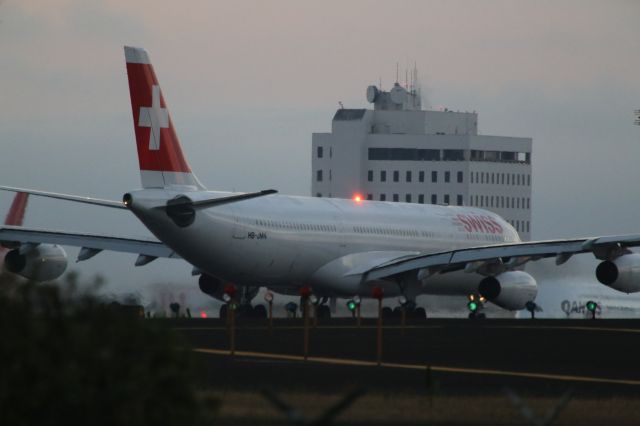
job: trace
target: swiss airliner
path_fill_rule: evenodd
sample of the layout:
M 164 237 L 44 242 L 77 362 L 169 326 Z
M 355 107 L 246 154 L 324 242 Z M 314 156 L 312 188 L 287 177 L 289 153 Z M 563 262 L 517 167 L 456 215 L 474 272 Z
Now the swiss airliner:
M 0 230 L 0 242 L 24 253 L 23 246 L 35 247 L 39 244 L 58 244 L 82 247 L 77 260 L 87 260 L 104 249 L 137 253 L 136 266 L 142 266 L 160 257 L 180 258 L 192 264 L 203 292 L 220 299 L 231 286 L 240 290 L 242 304 L 248 305 L 261 285 L 283 294 L 298 294 L 301 288 L 310 288 L 322 301 L 337 297 L 371 297 L 373 289 L 387 297 L 403 296 L 410 300 L 421 294 L 476 295 L 508 310 L 520 310 L 537 297 L 537 282 L 523 267 L 528 262 L 553 256 L 559 266 L 575 254 L 590 252 L 602 261 L 596 271 L 598 281 L 624 293 L 640 291 L 640 256 L 629 250 L 640 243 L 640 235 L 586 238 L 521 243 L 515 229 L 498 215 L 478 208 L 292 196 L 282 195 L 270 189 L 249 193 L 232 193 L 207 190 L 192 171 L 183 153 L 159 83 L 146 51 L 140 48 L 124 47 L 142 189 L 125 193 L 121 202 L 33 190 L 6 187 L 2 189 L 131 211 L 158 240 L 138 240 L 122 237 L 3 226 Z M 27 264 L 46 261 L 46 254 L 39 257 L 23 257 Z M 323 304 L 319 312 L 329 309 Z

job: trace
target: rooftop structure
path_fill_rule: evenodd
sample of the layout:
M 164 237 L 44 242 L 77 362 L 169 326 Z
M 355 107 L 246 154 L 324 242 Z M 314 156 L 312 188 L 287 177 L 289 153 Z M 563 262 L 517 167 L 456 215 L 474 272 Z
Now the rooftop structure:
M 529 240 L 531 233 L 531 138 L 478 135 L 478 115 L 474 112 L 456 112 L 448 110 L 422 110 L 419 90 L 395 83 L 391 90 L 384 91 L 375 86 L 369 86 L 366 93 L 368 102 L 373 104 L 373 109 L 338 109 L 333 117 L 331 133 L 314 133 L 312 137 L 312 195 L 320 197 L 353 198 L 356 194 L 367 200 L 476 206 L 498 213 L 514 226 L 523 240 Z

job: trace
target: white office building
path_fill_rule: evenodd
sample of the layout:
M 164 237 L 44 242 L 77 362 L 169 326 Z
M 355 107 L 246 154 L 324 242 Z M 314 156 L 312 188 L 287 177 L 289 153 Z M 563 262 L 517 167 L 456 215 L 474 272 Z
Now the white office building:
M 531 138 L 478 135 L 478 113 L 426 110 L 422 110 L 419 92 L 408 90 L 396 83 L 390 91 L 382 91 L 371 85 L 367 90 L 367 100 L 373 104 L 373 109 L 338 109 L 333 118 L 331 133 L 314 133 L 312 137 L 312 195 L 320 197 L 351 198 L 358 195 L 367 200 L 475 206 L 498 213 L 515 227 L 523 240 L 529 240 L 531 233 Z

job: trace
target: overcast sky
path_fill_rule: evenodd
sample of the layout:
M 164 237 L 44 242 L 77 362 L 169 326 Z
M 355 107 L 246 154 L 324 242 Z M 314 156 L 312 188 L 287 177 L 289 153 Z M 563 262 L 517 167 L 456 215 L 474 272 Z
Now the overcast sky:
M 533 235 L 534 239 L 603 234 L 638 233 L 640 128 L 633 125 L 633 110 L 640 107 L 640 2 L 634 1 L 325 1 L 188 1 L 5 0 L 0 5 L 0 184 L 119 199 L 123 193 L 140 185 L 122 45 L 142 46 L 148 49 L 185 152 L 201 181 L 211 189 L 250 191 L 274 187 L 287 194 L 309 195 L 311 132 L 327 131 L 339 101 L 347 107 L 366 107 L 365 88 L 381 80 L 386 89 L 395 81 L 396 66 L 417 63 L 427 105 L 479 112 L 480 134 L 533 137 Z M 33 198 L 25 221 L 28 226 L 140 236 L 149 234 L 128 212 Z M 191 286 L 195 281 L 182 261 L 160 260 L 142 268 L 133 268 L 133 255 L 106 253 L 77 266 L 85 274 L 106 274 L 114 289 L 129 288 L 153 281 L 169 281 Z M 13 195 L 0 193 L 0 211 L 6 211 Z

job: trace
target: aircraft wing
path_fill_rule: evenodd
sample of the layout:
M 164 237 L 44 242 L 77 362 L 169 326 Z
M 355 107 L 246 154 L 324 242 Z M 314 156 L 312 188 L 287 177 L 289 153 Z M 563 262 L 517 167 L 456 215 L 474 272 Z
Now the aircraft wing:
M 128 238 L 86 233 L 76 233 L 59 231 L 43 230 L 11 226 L 0 226 L 0 244 L 9 247 L 18 247 L 24 244 L 55 244 L 82 247 L 78 257 L 78 261 L 87 260 L 103 250 L 107 250 L 139 254 L 136 266 L 143 265 L 159 257 L 168 258 L 181 258 L 174 251 L 161 242 L 152 240 Z
M 460 270 L 483 273 L 495 274 L 516 268 L 528 262 L 546 258 L 555 257 L 557 265 L 563 264 L 576 254 L 583 253 L 593 253 L 596 258 L 603 260 L 612 259 L 629 252 L 628 247 L 640 246 L 640 235 L 625 235 L 601 237 L 515 243 L 475 247 L 435 253 L 418 255 L 381 264 L 371 268 L 363 274 L 363 281 L 372 281 L 390 278 L 404 274 L 416 273 L 418 279 L 423 279 L 437 273 L 445 273 Z

